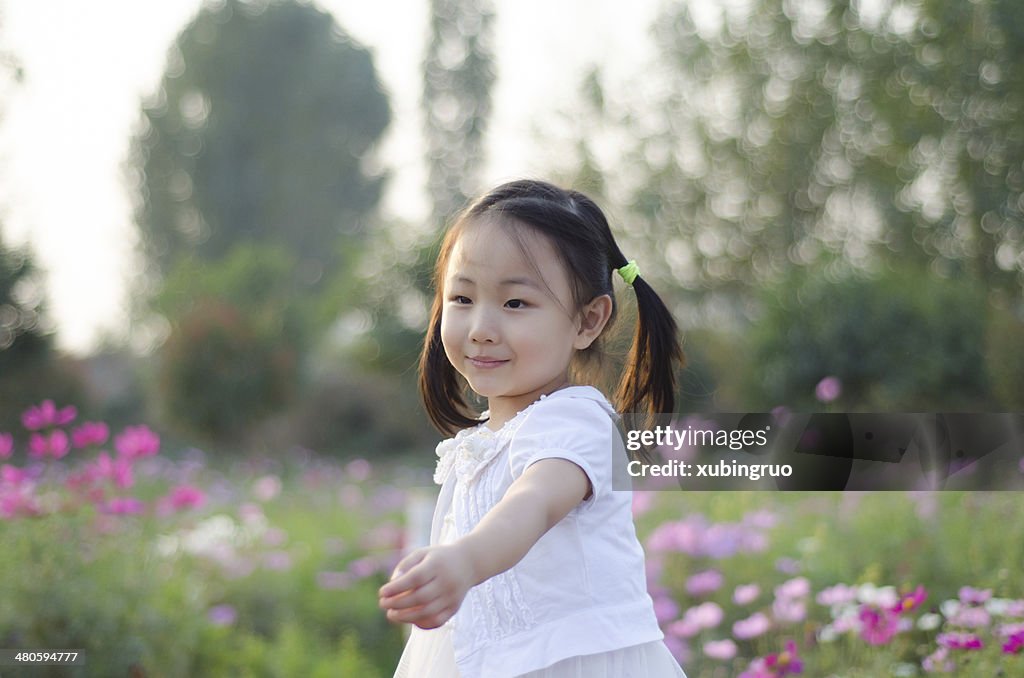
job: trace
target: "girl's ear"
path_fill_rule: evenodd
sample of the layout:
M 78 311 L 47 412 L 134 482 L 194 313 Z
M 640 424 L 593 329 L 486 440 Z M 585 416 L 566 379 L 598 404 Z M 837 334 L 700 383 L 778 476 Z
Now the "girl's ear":
M 578 334 L 574 341 L 574 348 L 581 350 L 588 348 L 600 335 L 608 322 L 612 312 L 613 302 L 610 296 L 606 294 L 596 297 L 580 310 Z

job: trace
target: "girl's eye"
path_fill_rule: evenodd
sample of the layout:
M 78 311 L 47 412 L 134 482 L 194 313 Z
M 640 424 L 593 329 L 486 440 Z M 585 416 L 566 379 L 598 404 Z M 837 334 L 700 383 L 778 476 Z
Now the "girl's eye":
M 452 297 L 453 301 L 458 304 L 470 304 L 471 300 L 467 297 L 460 295 L 456 295 Z
M 518 299 L 513 299 L 506 302 L 506 306 L 513 309 L 525 308 L 527 303 L 522 300 Z

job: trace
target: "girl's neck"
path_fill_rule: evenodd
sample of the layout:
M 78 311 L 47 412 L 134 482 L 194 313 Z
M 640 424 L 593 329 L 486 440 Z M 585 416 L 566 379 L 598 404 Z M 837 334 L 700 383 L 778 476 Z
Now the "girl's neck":
M 565 388 L 572 386 L 567 375 L 566 378 L 528 395 L 510 398 L 488 398 L 489 416 L 485 426 L 493 431 L 498 431 L 509 421 L 522 411 L 544 396 L 550 395 Z

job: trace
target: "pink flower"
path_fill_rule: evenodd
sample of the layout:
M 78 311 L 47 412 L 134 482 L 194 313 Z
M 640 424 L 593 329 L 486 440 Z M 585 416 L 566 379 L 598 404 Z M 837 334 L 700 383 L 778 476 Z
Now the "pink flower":
M 33 458 L 40 458 L 44 459 L 48 457 L 55 459 L 59 459 L 65 456 L 70 449 L 70 442 L 65 431 L 58 429 L 54 429 L 48 435 L 39 433 L 34 433 L 30 436 L 29 447 L 29 456 Z
M 0 469 L 0 483 L 7 484 L 17 487 L 27 476 L 26 472 L 22 469 L 6 464 L 4 464 Z
M 744 672 L 740 674 L 738 678 L 776 678 L 775 672 L 767 667 L 766 663 L 764 658 L 759 657 L 754 659 Z
M 827 606 L 833 606 L 849 604 L 855 601 L 857 597 L 857 588 L 848 586 L 844 584 L 837 584 L 823 590 L 817 595 L 816 600 L 820 605 Z
M 107 513 L 113 514 L 130 515 L 139 514 L 145 512 L 145 504 L 140 500 L 130 497 L 118 497 L 109 500 L 102 510 Z
M 942 646 L 923 660 L 922 665 L 926 672 L 941 673 L 950 673 L 955 669 L 955 665 L 948 657 L 948 649 Z
M 72 431 L 72 440 L 76 448 L 85 448 L 93 445 L 97 446 L 102 445 L 106 442 L 109 436 L 109 427 L 104 422 L 85 422 Z
M 793 623 L 803 621 L 806 617 L 806 603 L 801 600 L 785 598 L 776 598 L 773 603 L 772 610 L 773 617 L 778 621 L 786 623 Z
M 766 667 L 774 671 L 773 675 L 780 678 L 788 674 L 797 674 L 802 672 L 803 664 L 797 653 L 797 648 L 795 642 L 791 640 L 787 640 L 785 645 L 786 649 L 780 653 L 768 655 L 765 659 L 765 663 Z
M 703 646 L 704 654 L 710 658 L 725 661 L 733 659 L 736 655 L 738 649 L 735 643 L 729 639 L 715 641 L 708 641 Z
M 660 624 L 676 617 L 679 612 L 679 606 L 673 599 L 666 595 L 655 595 L 653 598 L 653 605 L 656 617 Z
M 958 627 L 971 628 L 988 627 L 991 621 L 991 617 L 984 607 L 978 606 L 965 606 L 959 608 L 956 612 L 950 619 L 950 623 Z
M 719 589 L 724 582 L 724 577 L 718 570 L 706 570 L 693 575 L 687 579 L 685 586 L 687 593 L 694 596 L 706 595 Z
M 992 595 L 992 589 L 978 589 L 968 586 L 964 586 L 959 591 L 959 597 L 960 601 L 966 604 L 982 604 L 988 601 Z
M 798 577 L 787 581 L 775 589 L 775 595 L 779 598 L 786 598 L 790 599 L 806 597 L 810 592 L 810 582 L 804 577 Z
M 70 406 L 61 409 L 57 408 L 52 400 L 46 400 L 38 406 L 31 407 L 22 414 L 22 422 L 26 429 L 33 431 L 52 426 L 64 425 L 74 420 L 77 415 L 76 407 Z
M 757 584 L 749 584 L 737 586 L 734 591 L 733 600 L 737 605 L 747 605 L 757 599 L 760 594 L 760 590 Z
M 5 433 L 0 433 L 0 459 L 7 459 L 12 455 L 13 449 L 13 435 Z
M 914 591 L 903 595 L 892 609 L 893 612 L 899 614 L 911 612 L 917 609 L 927 599 L 927 594 L 923 586 L 919 585 Z
M 764 634 L 770 627 L 770 622 L 767 616 L 760 612 L 757 612 L 747 618 L 735 622 L 732 629 L 734 637 L 741 640 L 747 640 Z
M 899 629 L 899 616 L 887 608 L 880 608 L 869 605 L 862 605 L 858 615 L 861 623 L 861 638 L 866 642 L 872 645 L 883 645 L 889 642 Z
M 259 501 L 266 502 L 272 500 L 280 493 L 282 485 L 281 481 L 276 475 L 265 475 L 255 481 L 253 488 L 253 493 Z
M 167 501 L 174 510 L 180 510 L 188 508 L 196 508 L 202 506 L 205 500 L 205 494 L 199 489 L 190 485 L 179 485 L 172 490 L 166 498 Z
M 824 403 L 829 403 L 837 399 L 840 395 L 842 390 L 841 382 L 836 376 L 829 376 L 821 380 L 817 385 L 815 389 L 815 394 L 818 400 Z
M 653 506 L 654 492 L 637 490 L 633 492 L 632 503 L 632 512 L 634 517 L 642 515 L 648 512 Z
M 348 463 L 345 468 L 345 472 L 354 480 L 358 482 L 364 481 L 370 476 L 372 469 L 371 464 L 366 459 L 358 458 Z
M 969 633 L 943 633 L 938 635 L 937 641 L 940 646 L 951 649 L 959 649 L 968 650 L 981 649 L 983 645 L 982 641 L 977 635 Z
M 155 455 L 159 452 L 160 442 L 158 435 L 144 425 L 126 427 L 115 439 L 115 447 L 122 458 L 131 459 Z
M 115 485 L 121 488 L 127 488 L 133 485 L 133 477 L 131 464 L 129 460 L 124 458 L 119 458 L 113 461 L 106 452 L 101 452 L 94 461 L 91 473 L 94 479 L 108 479 L 115 483 Z

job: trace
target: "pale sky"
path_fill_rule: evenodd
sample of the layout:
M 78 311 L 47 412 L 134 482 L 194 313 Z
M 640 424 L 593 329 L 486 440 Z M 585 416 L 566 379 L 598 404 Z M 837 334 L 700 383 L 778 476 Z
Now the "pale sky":
M 3 103 L 5 117 L 0 125 L 0 221 L 7 244 L 29 243 L 47 275 L 48 311 L 57 324 L 59 346 L 78 353 L 88 352 L 104 333 L 119 334 L 125 329 L 126 283 L 134 258 L 135 234 L 129 200 L 119 174 L 143 96 L 154 91 L 163 71 L 167 49 L 201 5 L 201 0 L 90 0 L 0 0 L 0 28 L 5 46 L 16 55 L 25 71 L 25 80 Z M 660 0 L 626 3 L 609 0 L 496 0 L 498 19 L 496 28 L 498 80 L 489 137 L 489 165 L 484 177 L 486 185 L 518 176 L 542 174 L 557 162 L 550 148 L 538 143 L 536 129 L 554 125 L 576 96 L 582 74 L 593 63 L 603 64 L 611 86 L 625 92 L 650 55 L 649 27 L 661 4 Z M 394 118 L 381 149 L 382 160 L 392 172 L 384 213 L 415 221 L 426 210 L 425 170 L 421 161 L 420 68 L 427 32 L 427 0 L 320 0 L 315 4 L 329 11 L 355 40 L 373 51 L 375 65 L 389 95 Z

